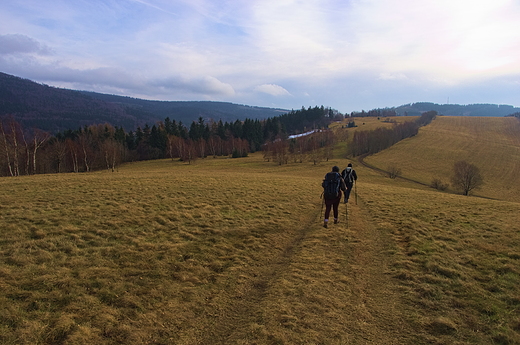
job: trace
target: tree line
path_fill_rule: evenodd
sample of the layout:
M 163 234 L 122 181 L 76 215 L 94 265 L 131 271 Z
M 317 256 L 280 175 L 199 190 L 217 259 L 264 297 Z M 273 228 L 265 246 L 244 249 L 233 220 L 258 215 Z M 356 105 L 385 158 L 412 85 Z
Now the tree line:
M 127 132 L 121 127 L 104 124 L 85 126 L 76 130 L 67 130 L 53 135 L 37 129 L 24 129 L 20 123 L 9 117 L 0 120 L 0 176 L 15 176 L 42 173 L 83 172 L 104 169 L 114 170 L 120 164 L 124 162 L 165 158 L 179 159 L 188 163 L 198 158 L 223 156 L 244 157 L 249 153 L 261 150 L 266 142 L 274 142 L 286 139 L 289 133 L 304 132 L 307 128 L 326 127 L 337 113 L 323 106 L 293 111 L 283 115 L 260 120 L 245 119 L 244 121 L 226 122 L 205 121 L 202 117 L 187 126 L 168 117 L 163 121 Z
M 315 165 L 324 160 L 328 161 L 332 156 L 334 145 L 338 139 L 346 139 L 346 136 L 342 138 L 338 138 L 336 134 L 331 130 L 327 129 L 317 130 L 310 134 L 299 137 L 287 139 L 288 140 L 279 139 L 267 142 L 263 147 L 264 159 L 268 161 L 273 161 L 279 165 L 288 164 L 289 162 L 300 163 L 311 161 Z
M 349 115 L 352 117 L 393 117 L 398 115 L 395 109 L 389 108 L 378 108 L 367 111 L 362 110 L 361 112 L 353 112 Z
M 369 131 L 358 131 L 354 133 L 352 142 L 348 149 L 349 156 L 359 156 L 365 154 L 374 154 L 388 148 L 401 140 L 414 136 L 418 133 L 420 127 L 429 124 L 437 115 L 437 111 L 431 111 L 423 113 L 416 121 L 405 122 L 398 124 L 394 124 L 393 128 L 380 128 Z

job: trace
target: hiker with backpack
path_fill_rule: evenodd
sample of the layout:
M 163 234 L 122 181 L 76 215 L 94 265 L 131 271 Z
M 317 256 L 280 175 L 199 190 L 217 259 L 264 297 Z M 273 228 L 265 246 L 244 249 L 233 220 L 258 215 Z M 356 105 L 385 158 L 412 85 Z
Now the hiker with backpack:
M 347 203 L 352 189 L 354 185 L 355 181 L 357 181 L 357 175 L 355 171 L 352 167 L 352 163 L 349 163 L 347 167 L 342 171 L 341 175 L 345 182 L 346 187 L 347 189 L 345 193 L 344 203 Z
M 324 198 L 324 202 L 326 207 L 324 219 L 324 227 L 327 228 L 331 209 L 333 210 L 334 216 L 334 224 L 338 223 L 339 214 L 339 210 L 338 210 L 342 195 L 341 191 L 346 193 L 347 189 L 344 181 L 339 172 L 339 167 L 334 166 L 331 172 L 327 173 L 322 183 L 322 187 L 324 188 L 323 196 Z

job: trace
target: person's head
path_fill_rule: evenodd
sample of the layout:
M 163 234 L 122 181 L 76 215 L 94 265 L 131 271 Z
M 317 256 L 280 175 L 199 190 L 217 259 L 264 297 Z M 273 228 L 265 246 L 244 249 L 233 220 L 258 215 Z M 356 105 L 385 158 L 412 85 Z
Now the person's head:
M 352 163 L 348 163 L 348 167 L 352 167 Z
M 332 168 L 332 172 L 338 172 L 339 174 L 339 167 L 337 166 L 333 166 Z

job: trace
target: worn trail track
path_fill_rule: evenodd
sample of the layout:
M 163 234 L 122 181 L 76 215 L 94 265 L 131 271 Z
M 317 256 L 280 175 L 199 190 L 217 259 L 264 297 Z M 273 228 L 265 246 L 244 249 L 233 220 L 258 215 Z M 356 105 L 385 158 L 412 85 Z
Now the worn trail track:
M 321 225 L 321 204 L 317 207 L 316 212 L 298 227 L 277 257 L 267 258 L 256 267 L 251 279 L 244 284 L 243 288 L 225 292 L 228 296 L 227 304 L 219 307 L 218 311 L 200 331 L 198 344 L 262 344 L 266 343 L 347 344 L 412 344 L 411 336 L 412 332 L 404 318 L 405 309 L 400 300 L 397 286 L 389 274 L 390 242 L 387 234 L 380 232 L 364 209 L 362 199 L 357 206 L 353 199 L 348 208 L 348 228 L 345 219 L 345 205 L 340 205 L 340 224 L 331 225 L 325 230 Z M 282 281 L 294 279 L 295 266 L 301 267 L 310 260 L 319 266 L 309 266 L 307 272 L 298 271 L 299 276 L 307 276 L 299 288 L 303 291 L 298 297 L 283 293 Z M 292 305 L 292 317 L 295 321 L 290 330 L 284 325 L 274 306 Z M 315 334 L 312 339 L 298 338 L 298 322 L 312 328 Z M 328 291 L 325 296 L 314 296 L 310 286 L 318 286 L 318 290 Z M 256 333 L 251 325 L 261 328 L 262 332 Z M 320 315 L 321 305 L 326 315 Z
M 354 335 L 354 344 L 407 344 L 407 337 L 411 331 L 403 318 L 403 306 L 399 298 L 398 290 L 390 275 L 389 269 L 390 259 L 390 240 L 386 234 L 378 230 L 377 226 L 371 222 L 369 215 L 365 213 L 360 200 L 358 205 L 350 205 L 349 216 L 350 233 L 349 243 L 350 251 L 348 256 L 351 262 L 349 274 L 353 277 L 353 287 L 354 295 L 352 296 L 354 308 L 352 315 L 353 328 L 349 331 Z

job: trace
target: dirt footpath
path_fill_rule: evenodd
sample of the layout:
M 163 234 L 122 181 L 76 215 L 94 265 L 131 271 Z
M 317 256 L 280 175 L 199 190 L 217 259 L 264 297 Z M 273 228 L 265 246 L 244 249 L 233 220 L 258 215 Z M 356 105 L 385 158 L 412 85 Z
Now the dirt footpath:
M 255 266 L 244 268 L 240 275 L 244 280 L 243 284 L 222 292 L 218 309 L 214 316 L 205 319 L 198 329 L 199 344 L 415 344 L 412 329 L 406 321 L 406 308 L 401 301 L 396 283 L 389 273 L 391 243 L 385 234 L 379 231 L 365 212 L 361 200 L 357 206 L 353 199 L 348 209 L 348 225 L 345 214 L 345 204 L 340 206 L 340 224 L 330 224 L 327 229 L 322 227 L 321 207 L 288 236 L 286 242 L 280 245 L 279 255 L 265 258 Z
M 401 301 L 396 283 L 391 277 L 389 268 L 392 249 L 390 239 L 387 235 L 377 229 L 377 225 L 372 223 L 362 206 L 361 200 L 358 205 L 353 204 L 349 205 L 350 214 L 348 235 L 349 239 L 349 246 L 350 272 L 352 279 L 354 293 L 352 297 L 354 308 L 352 315 L 352 331 L 355 340 L 352 344 L 414 344 L 413 331 L 406 321 L 406 308 Z

